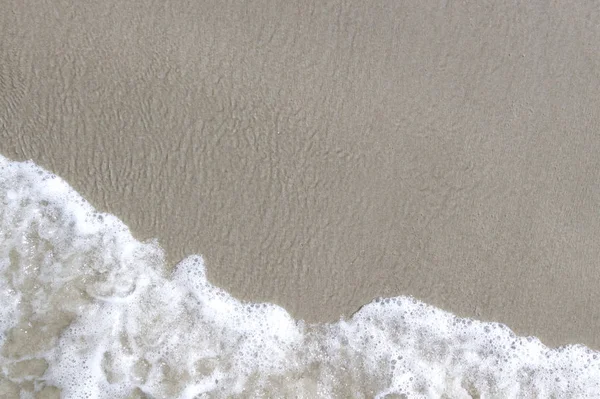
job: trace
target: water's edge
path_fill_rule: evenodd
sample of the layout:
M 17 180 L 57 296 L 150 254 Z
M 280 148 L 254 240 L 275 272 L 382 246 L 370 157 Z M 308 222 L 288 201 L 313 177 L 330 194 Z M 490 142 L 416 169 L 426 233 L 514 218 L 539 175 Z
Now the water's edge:
M 179 263 L 171 273 L 166 271 L 164 253 L 156 241 L 142 243 L 133 238 L 128 228 L 113 215 L 97 212 L 63 180 L 30 162 L 11 162 L 0 155 L 0 238 L 0 397 L 132 398 L 261 397 L 393 397 L 441 397 L 458 398 L 481 397 L 600 397 L 600 353 L 579 344 L 550 349 L 534 337 L 518 337 L 504 324 L 461 318 L 409 297 L 381 298 L 362 307 L 348 319 L 328 324 L 309 324 L 294 319 L 278 305 L 242 302 L 207 281 L 202 258 L 196 254 Z

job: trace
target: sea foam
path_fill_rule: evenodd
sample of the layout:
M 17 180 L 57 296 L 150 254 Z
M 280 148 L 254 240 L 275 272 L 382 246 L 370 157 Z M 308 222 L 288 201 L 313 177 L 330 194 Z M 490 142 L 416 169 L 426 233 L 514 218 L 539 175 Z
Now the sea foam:
M 365 306 L 350 319 L 331 324 L 310 325 L 293 319 L 282 307 L 272 304 L 242 302 L 207 281 L 201 256 L 190 256 L 167 273 L 163 252 L 156 241 L 140 242 L 134 239 L 126 225 L 112 215 L 96 211 L 63 180 L 30 162 L 15 163 L 0 157 L 0 398 L 216 398 L 220 397 L 461 398 L 571 398 L 600 397 L 600 354 L 578 344 L 551 350 L 534 337 L 518 337 L 505 325 L 460 318 L 409 297 L 381 299 Z

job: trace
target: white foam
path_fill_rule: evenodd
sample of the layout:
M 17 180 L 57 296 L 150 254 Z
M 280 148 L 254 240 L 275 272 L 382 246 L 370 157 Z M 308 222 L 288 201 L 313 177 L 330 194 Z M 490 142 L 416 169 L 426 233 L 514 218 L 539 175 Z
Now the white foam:
M 273 304 L 242 303 L 207 281 L 201 256 L 189 256 L 170 275 L 166 272 L 163 253 L 157 242 L 136 242 L 126 226 L 112 215 L 97 212 L 62 180 L 31 163 L 11 162 L 0 156 L 0 345 L 0 397 L 31 397 L 59 390 L 64 398 L 115 398 L 138 397 L 175 398 L 224 397 L 383 397 L 394 394 L 417 398 L 524 397 L 550 397 L 571 398 L 600 397 L 600 354 L 580 345 L 549 349 L 535 338 L 518 337 L 501 324 L 462 319 L 408 297 L 381 299 L 364 307 L 350 319 L 323 325 L 307 325 L 291 318 L 285 310 Z

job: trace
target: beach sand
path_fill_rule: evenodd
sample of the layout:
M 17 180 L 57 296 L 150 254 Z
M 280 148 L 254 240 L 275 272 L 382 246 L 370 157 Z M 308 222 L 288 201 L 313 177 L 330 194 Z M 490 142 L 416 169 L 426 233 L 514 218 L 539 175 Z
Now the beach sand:
M 0 153 L 15 160 L 29 159 L 61 176 L 97 208 L 120 217 L 139 239 L 158 239 L 172 265 L 195 252 L 204 256 L 210 281 L 242 299 L 279 303 L 295 317 L 312 322 L 335 321 L 379 296 L 409 295 L 459 315 L 505 323 L 520 335 L 534 335 L 550 346 L 577 342 L 600 349 L 600 244 L 600 10 L 592 0 L 574 3 L 425 1 L 421 2 L 232 2 L 63 1 L 46 3 L 2 0 L 0 20 Z

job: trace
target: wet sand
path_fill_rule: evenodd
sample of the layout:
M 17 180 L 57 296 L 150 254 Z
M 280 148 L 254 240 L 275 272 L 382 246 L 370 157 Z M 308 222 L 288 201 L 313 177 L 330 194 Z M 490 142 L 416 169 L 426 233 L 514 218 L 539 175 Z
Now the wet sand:
M 600 11 L 592 1 L 548 5 L 537 1 L 519 4 L 441 1 L 409 2 L 391 1 L 372 6 L 360 1 L 334 2 L 171 2 L 69 1 L 43 3 L 1 0 L 0 25 L 0 153 L 13 159 L 30 159 L 64 178 L 98 209 L 118 215 L 141 239 L 158 238 L 172 266 L 188 254 L 200 253 L 205 257 L 210 280 L 242 299 L 278 302 L 295 316 L 312 322 L 337 320 L 379 296 L 411 295 L 459 315 L 506 323 L 519 334 L 539 336 L 547 345 L 582 343 L 600 349 L 600 244 Z

